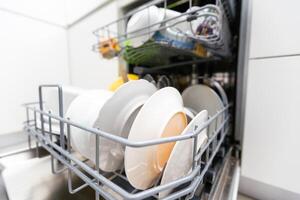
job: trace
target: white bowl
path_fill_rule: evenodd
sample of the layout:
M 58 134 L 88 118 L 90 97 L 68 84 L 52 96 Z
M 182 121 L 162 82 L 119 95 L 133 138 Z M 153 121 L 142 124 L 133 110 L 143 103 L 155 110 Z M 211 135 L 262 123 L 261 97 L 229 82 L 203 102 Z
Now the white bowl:
M 114 94 L 105 104 L 101 110 L 97 119 L 93 126 L 105 132 L 126 138 L 127 138 L 132 124 L 139 110 L 152 94 L 157 90 L 155 86 L 147 81 L 140 79 L 142 80 L 130 81 L 124 84 L 117 89 Z M 118 143 L 112 141 L 104 138 L 100 138 L 99 151 L 100 149 L 100 169 L 104 171 L 111 172 L 121 168 L 123 165 L 124 151 L 124 147 Z M 95 162 L 96 157 L 95 156 L 96 146 L 95 141 L 95 137 L 90 137 L 90 145 L 92 154 L 91 160 Z
M 154 6 L 151 6 L 138 12 L 133 15 L 132 15 L 127 24 L 127 28 L 126 30 L 128 35 L 127 36 L 133 47 L 138 47 L 142 45 L 150 39 L 154 34 L 157 29 L 159 29 L 160 25 L 161 24 L 156 24 L 163 20 L 163 15 L 160 11 L 158 7 Z M 148 26 L 152 26 L 148 28 L 144 28 Z M 155 24 L 157 25 L 152 25 Z
M 194 144 L 193 139 L 187 139 L 189 140 L 178 141 L 175 145 L 163 173 L 162 179 L 160 184 L 163 185 L 176 180 L 183 177 L 188 174 L 192 167 L 193 161 L 193 146 Z M 196 116 L 189 124 L 181 134 L 190 134 L 194 132 L 199 128 L 207 121 L 208 117 L 208 113 L 205 109 L 196 115 Z M 207 129 L 205 129 L 198 134 L 197 143 L 197 151 L 206 143 L 207 139 Z M 159 199 L 166 197 L 172 190 L 168 190 L 159 193 Z
M 74 100 L 71 104 L 66 114 L 66 117 L 70 118 L 70 121 L 75 122 L 83 126 L 92 128 L 99 114 L 100 110 L 106 101 L 111 97 L 113 93 L 109 91 L 103 90 L 94 90 L 83 93 L 76 98 Z M 73 149 L 74 149 L 85 157 L 90 158 L 91 153 L 89 143 L 89 137 L 93 134 L 78 128 L 71 126 L 71 145 Z
M 209 117 L 213 117 L 219 111 L 223 109 L 224 107 L 223 103 L 219 96 L 214 90 L 207 86 L 205 85 L 199 84 L 197 85 L 191 86 L 184 90 L 182 94 L 182 97 L 184 102 L 184 106 L 190 108 L 198 113 L 202 111 L 203 110 L 207 110 L 208 112 Z M 208 135 L 210 138 L 213 134 L 214 130 L 216 126 L 219 127 L 222 122 L 221 116 L 220 118 L 219 116 L 216 120 L 211 123 Z
M 177 135 L 181 134 L 186 126 L 186 117 L 183 111 L 183 104 L 181 95 L 175 88 L 169 87 L 165 87 L 152 95 L 144 105 L 138 114 L 131 128 L 128 138 L 131 141 L 144 141 Z M 128 179 L 132 186 L 138 189 L 146 189 L 152 186 L 159 176 L 163 169 L 167 161 L 175 143 L 174 142 L 165 144 L 150 146 L 139 148 L 126 147 L 125 152 L 125 171 Z
M 171 20 L 166 22 L 164 26 L 166 27 L 158 32 L 154 35 L 154 39 L 159 42 L 161 41 L 163 42 L 167 42 L 173 46 L 174 47 L 184 49 L 193 49 L 194 47 L 194 42 L 192 39 L 188 38 L 186 34 L 190 29 L 189 24 L 186 20 L 187 15 L 179 16 L 183 14 L 181 13 L 173 10 L 160 8 L 161 13 L 162 12 L 165 17 L 165 19 L 168 19 L 175 18 Z

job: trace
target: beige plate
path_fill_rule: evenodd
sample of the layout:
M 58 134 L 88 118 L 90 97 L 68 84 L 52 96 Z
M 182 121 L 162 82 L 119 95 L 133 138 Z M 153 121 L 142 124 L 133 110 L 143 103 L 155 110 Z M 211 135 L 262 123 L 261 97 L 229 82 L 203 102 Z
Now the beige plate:
M 156 139 L 163 137 L 168 137 L 181 134 L 186 126 L 187 120 L 183 110 L 183 104 L 181 95 L 175 88 L 167 87 L 158 91 L 153 95 L 149 99 L 142 108 L 136 118 L 132 126 L 128 139 L 131 141 L 144 141 Z M 174 142 L 165 144 L 151 146 L 139 148 L 126 147 L 125 154 L 125 171 L 128 179 L 132 186 L 138 189 L 146 189 L 152 186 L 159 176 L 163 169 L 167 161 L 175 143 Z
M 163 185 L 183 177 L 183 176 L 187 175 L 190 170 L 191 170 L 193 158 L 193 145 L 194 143 L 192 138 L 188 140 L 180 141 L 176 142 L 176 143 L 168 161 L 163 174 L 161 182 L 161 185 Z M 205 109 L 198 114 L 193 119 L 181 134 L 189 134 L 194 132 L 206 122 L 208 118 L 208 113 Z M 197 148 L 199 150 L 201 146 L 205 144 L 207 140 L 207 130 L 205 129 L 198 135 Z M 172 190 L 162 191 L 164 192 L 159 193 L 159 198 L 163 198 L 167 196 Z

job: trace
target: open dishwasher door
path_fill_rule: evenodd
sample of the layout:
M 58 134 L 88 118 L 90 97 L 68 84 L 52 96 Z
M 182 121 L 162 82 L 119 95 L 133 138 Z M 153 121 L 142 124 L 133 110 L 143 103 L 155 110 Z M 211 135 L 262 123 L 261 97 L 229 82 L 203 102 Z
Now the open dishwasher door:
M 228 154 L 225 159 L 223 165 L 221 170 L 220 168 L 220 174 L 217 178 L 217 180 L 213 186 L 212 189 L 211 193 L 208 195 L 207 199 L 210 200 L 232 200 L 237 199 L 239 183 L 240 173 L 240 164 L 239 159 L 236 158 L 229 154 Z

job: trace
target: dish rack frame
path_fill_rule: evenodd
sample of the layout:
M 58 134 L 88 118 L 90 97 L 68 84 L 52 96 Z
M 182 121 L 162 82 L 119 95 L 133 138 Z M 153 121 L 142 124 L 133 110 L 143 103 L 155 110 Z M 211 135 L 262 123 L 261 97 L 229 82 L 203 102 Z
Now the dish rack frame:
M 153 0 L 127 13 L 123 16 L 114 21 L 111 22 L 94 30 L 93 33 L 96 37 L 98 39 L 97 44 L 93 45 L 93 51 L 98 52 L 100 45 L 99 46 L 100 41 L 106 41 L 110 39 L 116 39 L 118 45 L 121 49 L 119 53 L 115 54 L 115 56 L 122 56 L 126 55 L 133 58 L 133 60 L 141 58 L 138 57 L 144 57 L 147 49 L 160 48 L 162 49 L 161 53 L 166 54 L 167 52 L 177 54 L 179 52 L 183 55 L 204 59 L 212 57 L 229 57 L 231 53 L 230 45 L 231 41 L 231 34 L 229 26 L 229 18 L 221 0 L 216 0 L 214 5 L 211 4 L 203 6 L 192 11 L 186 12 L 174 17 L 166 18 L 166 11 L 164 13 L 164 20 L 154 23 L 148 24 L 141 28 L 130 32 L 127 32 L 125 27 L 131 16 L 132 16 L 138 12 L 145 10 L 154 5 L 163 5 L 162 9 L 166 10 L 168 8 L 168 0 Z M 217 27 L 219 30 L 219 34 L 215 34 L 203 36 L 195 36 L 195 33 L 187 34 L 177 29 L 178 33 L 172 37 L 178 38 L 175 40 L 170 38 L 157 41 L 153 41 L 136 48 L 130 47 L 133 49 L 129 50 L 125 42 L 137 38 L 148 35 L 150 42 L 152 37 L 150 35 L 158 32 L 165 31 L 170 28 L 174 28 L 174 26 L 183 22 L 188 22 L 190 26 L 192 21 L 204 16 L 207 17 L 214 17 L 219 19 Z M 201 48 L 208 52 L 207 56 L 202 56 L 197 54 L 197 48 L 192 50 L 192 49 L 179 48 L 171 44 L 178 39 L 182 41 L 184 35 L 186 41 L 192 41 L 201 45 Z M 217 14 L 209 11 L 207 14 L 198 15 L 195 13 L 210 9 L 214 6 L 216 6 L 219 13 Z M 193 0 L 186 0 L 190 9 L 193 5 Z M 145 64 L 142 62 L 132 63 L 129 61 L 130 64 Z M 128 53 L 132 50 L 136 50 L 132 53 Z M 159 25 L 156 29 L 155 27 Z
M 68 189 L 71 194 L 78 192 L 89 185 L 95 192 L 95 199 L 99 200 L 101 196 L 106 199 L 112 200 L 117 199 L 128 199 L 132 200 L 151 199 L 158 199 L 158 192 L 174 189 L 178 189 L 163 199 L 167 200 L 176 199 L 192 199 L 194 196 L 199 184 L 203 183 L 205 175 L 208 173 L 214 159 L 220 150 L 226 136 L 231 131 L 230 120 L 231 118 L 229 110 L 231 106 L 228 103 L 226 95 L 224 91 L 217 82 L 213 82 L 225 105 L 223 109 L 218 111 L 214 116 L 210 116 L 207 122 L 206 122 L 194 132 L 183 135 L 176 136 L 145 141 L 131 141 L 126 138 L 107 133 L 95 128 L 90 127 L 86 127 L 74 122 L 70 119 L 63 116 L 63 91 L 61 85 L 39 85 L 39 102 L 24 104 L 27 119 L 24 123 L 24 130 L 28 135 L 29 146 L 31 149 L 31 142 L 33 137 L 36 142 L 36 151 L 40 145 L 51 154 L 51 169 L 53 174 L 59 174 L 68 171 Z M 185 140 L 193 140 L 193 159 L 192 170 L 185 176 L 164 185 L 159 185 L 159 181 L 152 187 L 142 191 L 131 188 L 127 189 L 130 184 L 127 179 L 123 169 L 110 173 L 101 171 L 99 167 L 99 157 L 101 154 L 99 151 L 99 142 L 102 137 L 120 144 L 136 148 L 141 148 L 154 145 Z M 75 127 L 96 135 L 96 162 L 94 167 L 87 163 L 87 159 L 78 158 L 72 151 L 70 140 L 72 136 L 71 131 L 71 127 Z M 43 98 L 43 90 L 50 87 L 57 88 L 58 94 L 59 115 L 53 115 L 50 111 L 46 112 L 43 108 L 44 103 Z M 197 136 L 205 129 L 209 130 L 214 129 L 213 134 L 202 148 L 197 151 Z M 72 182 L 72 177 L 74 174 L 82 180 L 83 184 L 75 188 Z M 59 124 L 60 134 L 55 134 L 51 132 L 52 128 L 55 124 Z M 121 178 L 125 184 L 122 186 L 114 182 L 115 178 Z M 221 124 L 217 126 L 214 122 L 221 119 Z M 41 127 L 36 126 L 39 119 L 41 123 Z M 44 128 L 48 126 L 48 131 Z M 65 134 L 68 139 L 66 142 Z M 212 124 L 215 124 L 213 128 Z M 57 121 L 58 123 L 52 122 Z

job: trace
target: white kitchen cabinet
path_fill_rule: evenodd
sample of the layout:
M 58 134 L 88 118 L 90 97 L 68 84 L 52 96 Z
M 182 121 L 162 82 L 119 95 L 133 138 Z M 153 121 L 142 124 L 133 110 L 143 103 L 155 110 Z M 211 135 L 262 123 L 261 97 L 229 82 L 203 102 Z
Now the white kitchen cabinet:
M 299 48 L 300 40 L 300 25 L 300 16 L 299 12 L 300 2 L 299 0 L 287 0 L 283 1 L 277 0 L 253 0 L 252 13 L 252 18 L 250 48 L 250 58 L 284 55 L 300 54 L 300 46 Z
M 242 157 L 242 176 L 273 187 L 295 194 L 300 198 L 300 185 L 299 181 L 300 177 L 300 97 L 300 56 L 291 56 L 287 57 L 266 59 L 255 59 L 249 61 L 249 65 L 245 116 L 245 120 Z M 257 195 L 260 188 L 259 184 L 254 184 L 252 188 L 248 186 L 244 192 L 254 196 Z M 282 198 L 271 192 L 264 191 L 262 195 L 265 195 L 263 199 L 293 199 L 286 196 Z

